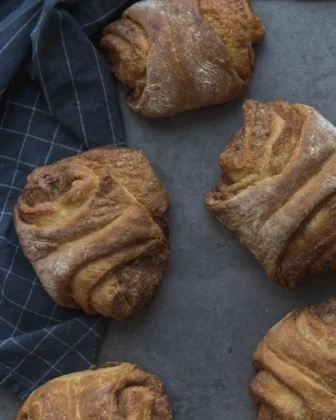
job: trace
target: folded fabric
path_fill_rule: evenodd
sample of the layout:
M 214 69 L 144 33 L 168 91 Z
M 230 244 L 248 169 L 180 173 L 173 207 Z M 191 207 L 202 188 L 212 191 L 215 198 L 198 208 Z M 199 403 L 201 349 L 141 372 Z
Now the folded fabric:
M 54 377 L 74 371 L 87 368 L 94 361 L 106 321 L 100 317 L 85 315 L 82 311 L 65 309 L 56 305 L 44 290 L 18 244 L 13 222 L 12 211 L 18 197 L 21 193 L 27 176 L 35 167 L 51 163 L 61 158 L 77 154 L 89 148 L 106 145 L 124 145 L 124 133 L 114 80 L 103 58 L 94 45 L 94 38 L 109 21 L 133 1 L 122 0 L 11 0 L 0 3 L 0 292 L 0 383 L 23 400 L 35 388 Z

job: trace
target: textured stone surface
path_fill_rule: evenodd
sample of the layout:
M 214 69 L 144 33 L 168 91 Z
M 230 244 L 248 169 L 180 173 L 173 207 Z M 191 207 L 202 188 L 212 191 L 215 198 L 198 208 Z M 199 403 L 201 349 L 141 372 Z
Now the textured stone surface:
M 141 148 L 152 162 L 171 198 L 170 222 L 172 254 L 169 269 L 156 297 L 146 310 L 126 322 L 112 321 L 100 353 L 99 362 L 114 360 L 131 361 L 158 375 L 164 383 L 174 410 L 174 420 L 251 420 L 256 418 L 256 413 L 248 397 L 247 387 L 252 376 L 251 359 L 258 342 L 273 324 L 294 308 L 324 300 L 336 294 L 335 274 L 331 273 L 311 278 L 296 290 L 283 289 L 272 282 L 246 249 L 204 208 L 203 199 L 205 193 L 217 180 L 220 172 L 215 162 L 221 150 L 242 121 L 241 105 L 244 99 L 250 97 L 264 101 L 280 98 L 313 106 L 332 122 L 336 124 L 336 29 L 335 24 L 336 2 L 319 0 L 314 1 L 294 0 L 253 0 L 254 8 L 266 26 L 266 40 L 257 49 L 257 65 L 252 82 L 242 99 L 221 106 L 189 112 L 169 119 L 152 121 L 141 119 L 124 108 L 129 145 Z M 19 403 L 2 391 L 0 395 L 0 419 L 12 420 Z

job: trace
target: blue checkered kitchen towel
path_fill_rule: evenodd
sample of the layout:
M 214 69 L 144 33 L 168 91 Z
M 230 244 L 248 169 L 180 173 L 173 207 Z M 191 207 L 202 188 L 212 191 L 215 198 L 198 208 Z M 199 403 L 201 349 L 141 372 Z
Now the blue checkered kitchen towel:
M 31 266 L 22 253 L 15 232 L 12 215 L 14 205 L 24 186 L 27 175 L 37 166 L 49 164 L 67 156 L 78 154 L 87 149 L 108 144 L 124 145 L 123 127 L 113 77 L 99 52 L 92 42 L 106 24 L 132 2 L 122 0 L 0 0 L 0 293 L 0 384 L 22 399 L 36 387 L 56 376 L 86 368 L 93 363 L 106 322 L 100 317 L 88 316 L 81 311 L 62 308 L 55 304 L 42 287 Z

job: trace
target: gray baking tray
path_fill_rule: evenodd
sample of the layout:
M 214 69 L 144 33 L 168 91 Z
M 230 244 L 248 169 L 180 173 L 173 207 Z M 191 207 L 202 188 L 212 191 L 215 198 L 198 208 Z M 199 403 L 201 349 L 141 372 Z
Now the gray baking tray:
M 242 98 L 224 105 L 189 112 L 164 120 L 146 120 L 133 114 L 124 104 L 124 91 L 121 95 L 129 147 L 141 148 L 147 155 L 170 196 L 171 208 L 169 213 L 170 237 L 172 252 L 170 265 L 156 297 L 146 309 L 131 319 L 123 322 L 111 321 L 98 358 L 99 363 L 114 360 L 130 361 L 161 377 L 172 406 L 175 420 L 256 420 L 256 411 L 248 397 L 248 386 L 253 374 L 251 360 L 258 342 L 273 325 L 294 308 L 326 300 L 336 294 L 336 274 L 331 272 L 309 278 L 296 290 L 283 289 L 270 280 L 261 266 L 227 229 L 217 221 L 204 207 L 204 195 L 217 181 L 220 173 L 217 163 L 219 153 L 242 122 L 241 106 L 246 97 L 268 102 L 280 98 L 313 106 L 336 125 L 336 1 L 318 0 L 252 0 L 253 7 L 266 26 L 266 40 L 256 48 L 257 63 L 252 82 Z M 20 403 L 1 389 L 0 396 L 0 420 L 13 420 Z

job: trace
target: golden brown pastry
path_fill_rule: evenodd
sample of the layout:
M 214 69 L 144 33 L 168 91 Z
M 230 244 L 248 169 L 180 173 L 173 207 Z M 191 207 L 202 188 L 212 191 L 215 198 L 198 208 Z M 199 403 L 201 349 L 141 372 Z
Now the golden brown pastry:
M 160 117 L 169 116 L 190 109 L 213 105 L 228 101 L 240 95 L 251 78 L 251 70 L 254 66 L 255 59 L 252 45 L 262 40 L 264 36 L 264 29 L 262 23 L 252 12 L 249 0 L 145 0 L 137 3 L 125 11 L 121 19 L 112 23 L 105 28 L 101 42 L 101 47 L 112 70 L 118 79 L 130 89 L 128 103 L 133 110 L 146 117 Z
M 167 396 L 163 392 L 162 384 L 158 378 L 131 364 L 124 363 L 122 364 L 109 364 L 100 368 L 75 373 L 59 377 L 45 384 L 37 389 L 29 396 L 16 416 L 16 420 L 173 420 Z
M 233 137 L 220 156 L 219 163 L 223 170 L 223 174 L 218 186 L 206 195 L 206 206 L 230 229 L 237 234 L 240 239 L 263 265 L 273 280 L 283 286 L 294 286 L 304 279 L 305 273 L 318 273 L 330 267 L 336 269 L 336 231 L 334 227 L 336 222 L 336 129 L 314 109 L 307 106 L 280 101 L 264 104 L 249 99 L 244 105 L 244 125 Z
M 153 295 L 162 277 L 168 261 L 170 252 L 169 245 L 164 233 L 166 229 L 165 214 L 169 206 L 167 194 L 154 173 L 148 161 L 140 150 L 112 147 L 102 147 L 36 170 L 29 176 L 24 191 L 15 208 L 14 217 L 17 233 L 24 252 L 32 264 L 45 289 L 58 304 L 69 307 L 80 307 L 90 314 L 99 313 L 106 316 L 122 319 L 130 316 L 146 305 Z
M 292 312 L 269 331 L 257 348 L 253 360 L 253 364 L 257 373 L 250 386 L 250 393 L 259 410 L 258 420 L 336 420 L 336 300 L 332 300 L 327 304 L 320 304 L 296 310 Z

